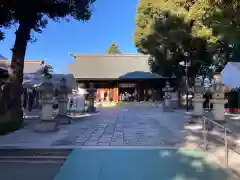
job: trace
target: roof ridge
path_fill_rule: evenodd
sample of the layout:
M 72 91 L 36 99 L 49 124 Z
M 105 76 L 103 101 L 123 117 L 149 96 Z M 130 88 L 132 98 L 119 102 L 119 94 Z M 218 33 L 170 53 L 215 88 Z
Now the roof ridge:
M 0 55 L 0 60 L 7 60 L 7 58 L 1 54 Z
M 45 60 L 24 60 L 24 62 L 29 63 L 38 63 L 43 61 Z M 10 60 L 0 60 L 0 63 L 9 63 L 12 61 Z
M 78 54 L 70 53 L 70 56 L 77 57 L 88 57 L 86 56 L 93 57 L 97 56 L 100 57 L 98 56 L 102 57 L 107 56 L 112 57 L 110 56 L 114 57 L 112 56 L 116 57 L 117 56 L 121 57 L 132 56 L 145 57 L 150 55 L 141 54 L 137 53 L 131 53 L 127 54 L 129 53 L 121 54 L 106 54 L 108 53 L 100 54 Z

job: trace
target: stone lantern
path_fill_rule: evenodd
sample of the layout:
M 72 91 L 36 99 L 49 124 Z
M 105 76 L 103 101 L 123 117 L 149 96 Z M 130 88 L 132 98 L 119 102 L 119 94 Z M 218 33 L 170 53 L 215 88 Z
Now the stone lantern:
M 97 90 L 95 89 L 97 88 L 95 88 L 93 83 L 90 83 L 90 85 L 88 89 L 87 88 L 88 96 L 88 103 L 87 112 L 95 112 L 96 110 L 95 105 L 94 107 L 95 94 Z
M 40 102 L 42 106 L 41 111 L 40 122 L 35 126 L 34 130 L 42 132 L 45 132 L 57 130 L 57 123 L 55 119 L 53 117 L 53 105 L 55 101 L 53 98 L 54 96 L 54 85 L 52 82 L 51 77 L 47 76 L 44 76 L 43 81 L 43 83 L 38 87 L 39 93 L 40 91 L 41 98 Z
M 213 105 L 213 114 L 214 120 L 219 122 L 220 123 L 224 123 L 225 121 L 225 105 L 228 101 L 229 100 L 225 99 L 226 86 L 224 86 L 222 82 L 222 78 L 220 73 L 218 73 L 214 75 L 214 83 L 210 89 L 212 93 L 213 93 L 212 98 L 210 101 Z
M 67 116 L 67 112 L 68 96 L 68 88 L 66 83 L 66 79 L 64 78 L 63 77 L 60 81 L 60 85 L 57 92 L 58 92 L 56 98 L 58 102 L 58 106 L 59 112 L 57 116 L 57 119 L 58 123 L 63 124 L 70 124 L 71 122 L 71 117 Z
M 194 98 L 192 99 L 193 105 L 193 112 L 191 112 L 192 119 L 191 117 L 190 123 L 191 123 L 195 122 L 192 120 L 200 118 L 203 116 L 204 111 L 203 107 L 204 97 L 203 99 L 204 87 L 202 86 L 202 82 L 200 78 L 196 78 L 195 80 L 194 87 Z
M 170 111 L 174 110 L 172 108 L 171 97 L 170 92 L 174 91 L 173 90 L 173 88 L 171 88 L 170 84 L 167 80 L 165 87 L 163 89 L 164 95 L 163 99 L 164 98 L 163 110 L 166 111 Z

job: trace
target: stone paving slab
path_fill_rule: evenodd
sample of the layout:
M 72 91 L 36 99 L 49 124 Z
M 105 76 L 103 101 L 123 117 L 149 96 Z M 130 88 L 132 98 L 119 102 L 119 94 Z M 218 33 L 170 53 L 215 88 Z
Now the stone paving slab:
M 30 124 L 24 128 L 5 136 L 0 136 L 0 146 L 37 146 L 41 147 L 70 146 L 76 147 L 87 146 L 137 146 L 141 145 L 152 146 L 174 146 L 183 144 L 184 140 L 184 119 L 183 112 L 179 111 L 168 113 L 163 112 L 161 108 L 155 107 L 151 104 L 141 104 L 141 106 L 137 106 L 126 108 L 121 108 L 101 109 L 99 113 L 81 118 L 73 118 L 73 123 L 70 125 L 63 125 L 59 126 L 59 131 L 51 133 L 38 133 L 32 130 Z
M 206 154 L 200 150 L 187 150 L 165 149 L 140 149 L 137 148 L 133 149 L 80 149 L 74 150 L 64 164 L 59 173 L 55 176 L 54 180 L 76 180 L 81 179 L 85 180 L 89 179 L 94 180 L 161 180 L 231 180 L 235 180 L 233 177 L 221 168 L 210 159 L 205 158 Z
M 202 125 L 196 124 L 192 124 L 184 127 L 187 129 L 187 134 L 185 137 L 185 142 L 184 147 L 186 148 L 201 149 L 205 151 L 208 156 L 212 158 L 215 162 L 223 167 L 225 167 L 225 153 L 224 140 L 221 136 L 221 133 L 220 133 L 215 130 L 208 132 L 207 137 L 207 144 L 208 142 L 207 150 L 204 149 L 204 143 L 203 136 Z M 240 155 L 238 151 L 239 150 L 238 148 L 236 152 L 231 149 L 228 150 L 229 155 L 228 162 L 228 170 L 233 174 L 239 179 L 240 179 Z

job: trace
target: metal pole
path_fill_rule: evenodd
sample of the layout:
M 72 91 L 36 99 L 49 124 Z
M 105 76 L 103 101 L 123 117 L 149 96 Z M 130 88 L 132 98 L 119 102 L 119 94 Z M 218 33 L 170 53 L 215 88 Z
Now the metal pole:
M 228 146 L 227 133 L 227 129 L 226 128 L 224 129 L 225 133 L 224 137 L 225 141 L 225 167 L 228 168 Z
M 207 150 L 207 138 L 206 125 L 206 118 L 204 118 L 203 126 L 203 130 L 204 142 L 204 149 Z
M 186 111 L 188 112 L 189 107 L 188 109 L 189 104 L 188 106 L 189 102 L 188 95 L 188 65 L 186 60 L 185 64 L 186 62 L 185 66 L 186 80 Z
M 209 97 L 208 108 L 208 112 L 211 112 L 211 106 L 210 99 Z

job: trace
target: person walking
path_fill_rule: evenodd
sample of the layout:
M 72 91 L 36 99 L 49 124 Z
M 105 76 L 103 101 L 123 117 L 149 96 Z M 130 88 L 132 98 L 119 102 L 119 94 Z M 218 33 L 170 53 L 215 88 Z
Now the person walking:
M 28 111 L 31 112 L 32 111 L 34 99 L 33 90 L 31 87 L 28 91 Z

